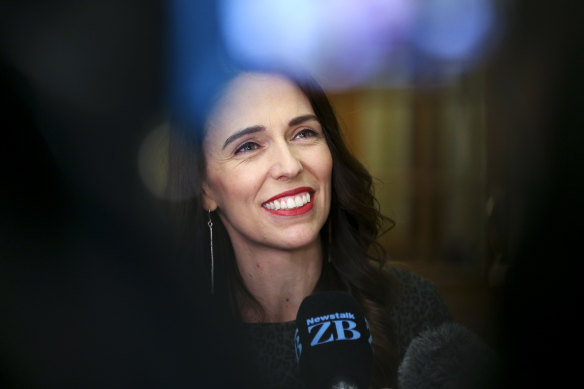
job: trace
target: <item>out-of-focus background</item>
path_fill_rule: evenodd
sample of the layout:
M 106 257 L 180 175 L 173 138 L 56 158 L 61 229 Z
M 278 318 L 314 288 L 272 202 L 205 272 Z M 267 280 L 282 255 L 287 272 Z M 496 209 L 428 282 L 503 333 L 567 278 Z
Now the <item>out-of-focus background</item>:
M 489 138 L 485 101 L 487 78 L 485 70 L 479 67 L 466 74 L 450 77 L 435 85 L 418 85 L 415 80 L 398 86 L 382 87 L 370 85 L 330 94 L 341 120 L 349 146 L 376 179 L 376 193 L 382 212 L 396 222 L 395 227 L 380 238 L 391 260 L 407 267 L 433 281 L 439 289 L 456 318 L 488 339 L 492 338 L 494 290 L 499 286 L 505 271 L 502 242 L 491 242 L 490 238 L 503 239 L 503 235 L 489 236 L 489 228 L 495 227 L 491 218 L 504 189 L 495 177 L 490 177 L 489 158 L 496 159 L 498 155 L 490 155 L 487 149 Z
M 204 117 L 213 97 L 236 67 L 300 66 L 320 81 L 333 102 L 349 147 L 376 178 L 376 193 L 383 213 L 397 222 L 394 228 L 380 238 L 393 263 L 409 268 L 434 282 L 458 320 L 477 333 L 503 357 L 509 386 L 556 386 L 572 374 L 574 362 L 564 350 L 572 346 L 576 320 L 578 274 L 573 264 L 578 258 L 582 171 L 579 157 L 582 140 L 582 24 L 574 1 L 471 0 L 175 1 L 3 1 L 0 5 L 0 51 L 2 91 L 1 187 L 0 322 L 0 387 L 138 387 L 235 386 L 223 372 L 228 345 L 223 326 L 205 322 L 205 285 L 192 282 L 206 272 L 203 264 L 179 261 L 172 250 L 172 231 L 158 207 L 164 200 L 164 124 L 169 110 L 195 122 Z

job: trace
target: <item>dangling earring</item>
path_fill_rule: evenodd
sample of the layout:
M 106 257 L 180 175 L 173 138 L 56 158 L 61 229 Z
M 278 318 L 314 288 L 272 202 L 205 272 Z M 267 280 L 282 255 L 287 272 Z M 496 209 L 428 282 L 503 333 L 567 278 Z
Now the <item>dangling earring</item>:
M 208 213 L 208 224 L 210 235 L 210 252 L 211 260 L 210 264 L 211 282 L 211 294 L 214 294 L 214 263 L 213 242 L 213 224 L 211 218 L 211 211 L 209 208 Z
M 331 222 L 329 218 L 328 224 L 328 228 L 327 226 L 328 232 L 327 230 L 328 236 L 328 247 L 327 249 L 328 263 L 332 263 L 332 253 L 331 255 L 332 247 L 332 231 Z

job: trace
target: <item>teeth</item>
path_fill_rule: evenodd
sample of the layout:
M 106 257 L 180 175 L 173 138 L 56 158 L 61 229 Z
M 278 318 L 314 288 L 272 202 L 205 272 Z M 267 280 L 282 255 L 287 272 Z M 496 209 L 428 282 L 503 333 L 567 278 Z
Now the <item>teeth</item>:
M 303 198 L 299 196 L 297 196 L 294 198 L 294 202 L 296 207 L 300 207 L 300 206 L 304 205 Z
M 298 195 L 277 200 L 264 204 L 263 206 L 268 209 L 272 210 L 287 209 L 291 209 L 298 208 L 304 205 L 310 201 L 310 193 L 303 193 Z

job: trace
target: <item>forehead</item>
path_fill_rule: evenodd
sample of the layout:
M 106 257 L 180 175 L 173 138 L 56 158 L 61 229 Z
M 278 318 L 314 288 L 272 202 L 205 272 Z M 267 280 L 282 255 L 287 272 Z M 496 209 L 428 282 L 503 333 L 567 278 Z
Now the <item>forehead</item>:
M 283 76 L 271 74 L 245 73 L 240 75 L 230 82 L 221 98 L 220 98 L 212 111 L 207 123 L 207 129 L 213 132 L 229 132 L 236 131 L 249 126 L 258 125 L 269 127 L 275 125 L 282 125 L 297 116 L 314 113 L 309 101 L 302 91 L 292 82 Z

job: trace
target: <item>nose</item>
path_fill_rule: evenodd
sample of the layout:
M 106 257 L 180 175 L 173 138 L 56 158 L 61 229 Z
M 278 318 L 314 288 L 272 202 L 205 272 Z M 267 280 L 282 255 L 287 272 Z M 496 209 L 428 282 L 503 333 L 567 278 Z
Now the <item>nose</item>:
M 292 146 L 286 142 L 282 142 L 272 149 L 272 158 L 273 162 L 271 168 L 271 176 L 275 179 L 286 179 L 295 177 L 303 171 L 303 166 L 295 151 Z

